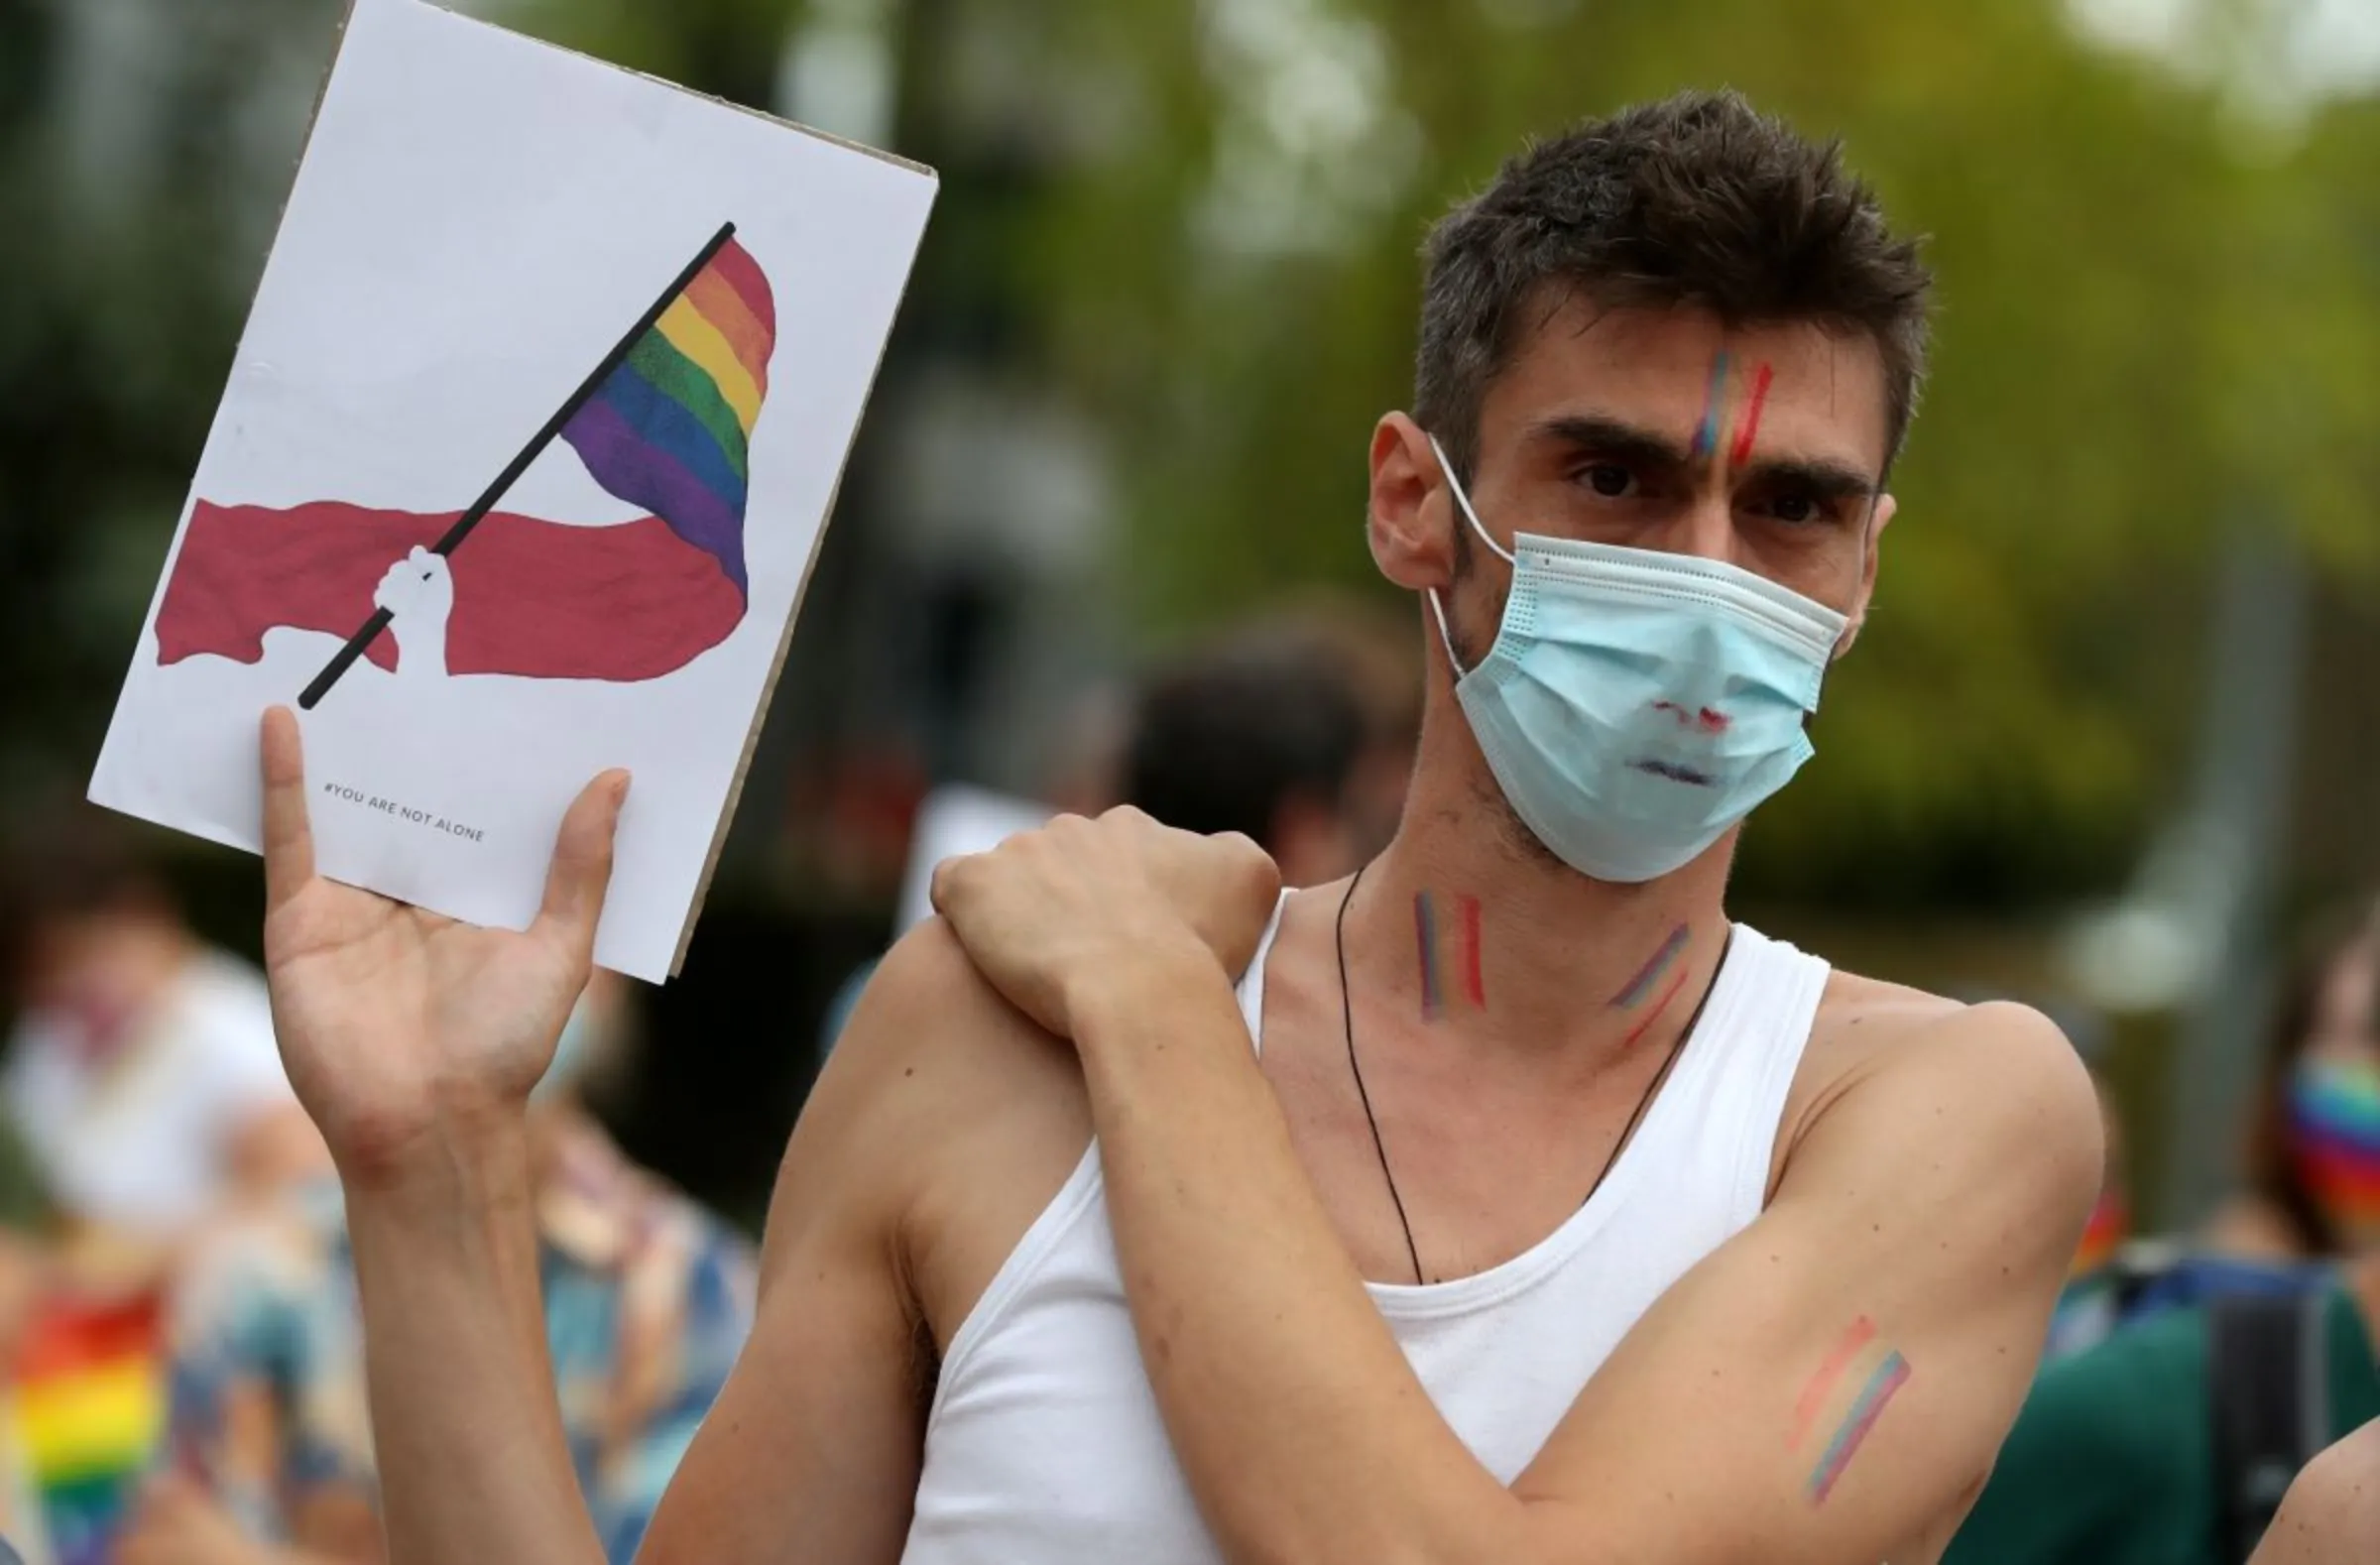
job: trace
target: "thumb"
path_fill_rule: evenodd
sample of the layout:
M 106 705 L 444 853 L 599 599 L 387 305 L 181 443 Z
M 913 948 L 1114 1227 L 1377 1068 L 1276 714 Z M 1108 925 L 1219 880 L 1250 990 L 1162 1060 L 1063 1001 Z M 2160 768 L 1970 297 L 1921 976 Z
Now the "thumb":
M 928 892 L 930 904 L 935 912 L 946 919 L 955 919 L 958 908 L 967 891 L 975 883 L 977 861 L 984 856 L 976 854 L 950 855 L 937 863 L 930 875 Z
M 613 866 L 616 828 L 632 781 L 627 771 L 615 769 L 602 774 L 587 785 L 569 807 L 559 829 L 540 909 L 532 929 L 582 957 L 590 955 Z

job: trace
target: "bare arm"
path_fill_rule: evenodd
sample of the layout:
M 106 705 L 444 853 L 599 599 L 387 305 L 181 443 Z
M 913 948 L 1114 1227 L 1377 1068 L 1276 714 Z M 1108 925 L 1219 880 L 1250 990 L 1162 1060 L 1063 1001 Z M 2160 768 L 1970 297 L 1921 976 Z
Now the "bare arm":
M 401 1165 L 370 1182 L 347 1181 L 351 1238 L 364 1320 L 368 1386 L 389 1555 L 394 1565 L 498 1558 L 534 1565 L 594 1565 L 603 1558 L 568 1457 L 543 1332 L 526 1138 L 517 1117 L 442 1127 Z
M 779 1170 L 763 1251 L 759 1305 L 753 1335 L 656 1510 L 639 1559 L 648 1565 L 892 1565 L 901 1554 L 914 1503 L 931 1378 L 931 1342 L 908 1283 L 906 1228 L 922 1169 L 966 1106 L 918 1086 L 911 1064 L 950 1023 L 930 954 L 913 938 L 887 955 L 859 1004 L 806 1104 Z
M 2380 1419 L 2344 1437 L 2316 1458 L 2294 1481 L 2274 1521 L 2252 1557 L 2249 1565 L 2357 1565 L 2380 1554 Z
M 373 1427 L 392 1564 L 600 1565 L 603 1557 L 568 1458 L 544 1337 L 522 1112 L 586 975 L 622 779 L 598 779 L 563 821 L 543 911 L 528 933 L 473 929 L 316 879 L 312 872 L 295 725 L 279 713 L 266 726 L 268 955 L 279 1031 L 293 1082 L 329 1143 L 343 1174 L 362 1304 Z M 894 1056 L 883 1041 L 924 1024 L 901 1006 L 897 981 L 864 1004 L 789 1145 L 771 1218 L 754 1335 L 654 1518 L 641 1559 L 689 1565 L 877 1565 L 897 1558 L 913 1493 L 920 1425 L 910 1324 L 893 1242 L 903 1190 L 896 1165 L 916 1144 L 894 1116 L 910 1106 L 880 1085 Z
M 1084 1062 L 1126 1287 L 1150 1377 L 1186 1474 L 1229 1558 L 1244 1562 L 1413 1561 L 1436 1565 L 1817 1565 L 1930 1554 L 1979 1488 L 2031 1376 L 2057 1290 L 2100 1178 L 2099 1118 L 2086 1077 L 2054 1027 L 2018 1007 L 1979 1007 L 1907 1027 L 1863 1078 L 1846 1083 L 1804 1132 L 1770 1210 L 1685 1276 L 1647 1313 L 1579 1398 L 1529 1469 L 1507 1488 L 1471 1456 L 1416 1381 L 1305 1178 L 1273 1095 L 1257 1067 L 1224 967 L 1188 929 L 1150 914 L 1156 878 L 1103 824 L 1066 826 L 1001 852 L 1010 867 L 945 872 L 942 904 L 989 978 L 1075 1041 Z
M 638 1559 L 655 1565 L 889 1565 L 899 1556 L 914 1494 L 922 1422 L 915 1327 L 897 1271 L 890 1220 L 889 1153 L 915 1149 L 875 1089 L 893 1003 L 871 996 L 790 1143 L 772 1205 L 753 1334 L 655 1512 Z M 555 1562 L 599 1559 L 562 1439 L 542 1333 L 522 1167 L 510 1136 L 452 1153 L 461 1172 L 402 1193 L 350 1196 L 371 1365 L 374 1418 L 394 1565 L 471 1558 Z M 554 1543 L 573 1532 L 585 1538 L 584 1552 L 563 1554 Z
M 1423 1393 L 1306 1184 L 1219 969 L 1208 958 L 1205 977 L 1153 982 L 1146 967 L 1075 1012 L 1128 1289 L 1152 1380 L 1192 1485 L 1234 1559 L 1727 1564 L 1879 1558 L 1926 1543 L 1978 1490 L 2034 1366 L 2063 1265 L 2087 1209 L 2098 1154 L 2093 1100 L 2058 1036 L 2029 1013 L 1985 1010 L 1940 1024 L 1839 1100 L 1808 1134 L 1769 1212 L 1682 1279 L 1635 1328 L 1509 1490 L 1472 1458 Z

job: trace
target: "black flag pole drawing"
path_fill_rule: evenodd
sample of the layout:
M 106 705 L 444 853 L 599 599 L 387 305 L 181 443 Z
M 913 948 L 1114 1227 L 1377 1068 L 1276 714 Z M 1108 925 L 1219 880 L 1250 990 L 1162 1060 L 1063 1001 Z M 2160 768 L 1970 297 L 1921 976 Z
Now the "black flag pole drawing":
M 680 383 L 646 388 L 665 400 L 685 404 L 690 394 L 680 377 L 692 376 L 694 396 L 707 391 L 719 410 L 739 422 L 747 440 L 760 396 L 749 377 L 733 391 L 724 383 L 752 366 L 742 363 L 735 338 L 716 331 L 699 304 L 690 308 L 700 332 L 708 336 L 688 349 L 662 320 L 735 235 L 733 221 L 721 226 L 502 471 L 432 546 L 432 553 L 449 557 L 543 450 L 568 426 L 659 325 L 661 348 L 679 362 L 665 379 Z M 392 623 L 392 613 L 377 607 L 299 695 L 298 705 L 310 712 Z M 654 430 L 630 430 L 630 438 L 654 442 Z M 742 497 L 739 484 L 735 507 L 740 530 Z M 630 452 L 625 459 L 636 467 L 638 453 Z M 717 434 L 716 412 L 709 427 Z

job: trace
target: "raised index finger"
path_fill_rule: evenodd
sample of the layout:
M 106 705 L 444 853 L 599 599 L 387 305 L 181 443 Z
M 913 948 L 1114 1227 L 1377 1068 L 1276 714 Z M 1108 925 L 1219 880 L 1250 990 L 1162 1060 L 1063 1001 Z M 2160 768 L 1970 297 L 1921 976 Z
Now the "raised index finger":
M 313 876 L 313 854 L 306 806 L 300 733 L 294 712 L 278 706 L 266 711 L 261 730 L 261 762 L 263 785 L 263 839 L 269 908 L 281 904 L 298 892 Z

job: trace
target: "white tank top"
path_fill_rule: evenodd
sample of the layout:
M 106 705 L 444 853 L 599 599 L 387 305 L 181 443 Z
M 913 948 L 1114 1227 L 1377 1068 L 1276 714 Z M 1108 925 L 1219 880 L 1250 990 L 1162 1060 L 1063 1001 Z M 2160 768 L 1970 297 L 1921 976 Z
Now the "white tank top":
M 1657 1296 L 1761 1212 L 1782 1112 L 1828 976 L 1827 964 L 1738 924 L 1702 1018 L 1637 1131 L 1593 1198 L 1536 1247 L 1485 1272 L 1432 1285 L 1367 1284 L 1434 1404 L 1480 1461 L 1505 1483 L 1522 1472 L 1599 1367 Z M 1222 1565 L 1170 1446 L 1128 1313 L 1095 1142 L 1052 1202 L 1028 1229 L 950 1343 L 931 1406 L 905 1565 Z M 1239 990 L 1252 1036 L 1259 1032 L 1263 976 L 1278 912 Z

